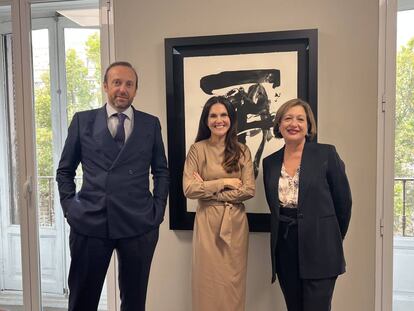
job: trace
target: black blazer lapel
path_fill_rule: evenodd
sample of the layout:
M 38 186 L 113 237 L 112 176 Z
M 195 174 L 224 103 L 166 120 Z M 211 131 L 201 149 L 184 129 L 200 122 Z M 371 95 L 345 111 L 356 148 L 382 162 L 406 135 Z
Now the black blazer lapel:
M 274 208 L 276 213 L 279 214 L 279 200 L 278 193 L 279 179 L 281 174 L 281 170 L 283 162 L 284 153 L 285 147 L 284 147 L 276 153 L 274 158 L 270 166 L 268 167 L 269 171 L 268 178 L 270 179 L 266 182 L 268 182 L 270 186 L 269 189 L 271 189 L 270 194 L 270 200 L 272 203 L 272 208 Z
M 265 191 L 267 200 L 271 211 L 271 248 L 272 270 L 272 284 L 276 279 L 276 264 L 275 251 L 277 243 L 278 235 L 280 206 L 278 192 L 279 183 L 279 179 L 281 174 L 281 169 L 283 161 L 285 147 L 265 159 L 264 172 Z
M 302 155 L 300 167 L 299 182 L 298 208 L 299 209 L 303 208 L 306 195 L 306 193 L 313 178 L 316 172 L 313 172 L 315 168 L 314 153 L 312 147 L 309 143 L 305 143 L 304 149 Z

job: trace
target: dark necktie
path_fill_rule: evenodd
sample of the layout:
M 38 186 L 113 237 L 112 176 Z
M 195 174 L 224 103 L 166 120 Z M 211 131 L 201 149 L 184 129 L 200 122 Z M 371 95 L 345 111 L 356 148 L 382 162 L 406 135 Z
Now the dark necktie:
M 124 124 L 126 117 L 126 115 L 122 113 L 117 113 L 118 121 L 119 121 L 116 129 L 116 133 L 114 137 L 114 139 L 120 149 L 122 148 L 125 142 L 125 133 Z

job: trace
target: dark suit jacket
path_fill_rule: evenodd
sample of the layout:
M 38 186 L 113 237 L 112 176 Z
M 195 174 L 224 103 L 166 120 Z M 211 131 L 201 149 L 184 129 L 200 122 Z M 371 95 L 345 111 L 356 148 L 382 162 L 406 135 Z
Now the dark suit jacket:
M 307 279 L 316 279 L 333 277 L 345 272 L 345 262 L 342 243 L 349 225 L 352 204 L 350 188 L 345 172 L 344 164 L 337 154 L 334 146 L 330 145 L 306 142 L 303 151 L 299 179 L 298 214 L 298 237 L 299 269 L 300 277 Z M 276 269 L 275 254 L 278 237 L 279 223 L 279 210 L 278 185 L 284 154 L 284 147 L 264 159 L 263 164 L 264 181 L 266 198 L 271 211 L 271 246 L 272 268 L 272 283 L 276 278 Z
M 169 176 L 162 138 L 159 120 L 155 117 L 134 109 L 134 127 L 123 148 L 119 150 L 108 128 L 106 106 L 98 109 L 80 112 L 75 114 L 68 130 L 68 134 L 57 171 L 57 179 L 62 208 L 69 224 L 76 232 L 89 236 L 116 239 L 137 236 L 157 228 L 163 219 L 168 192 Z M 81 190 L 75 194 L 74 176 L 80 162 L 83 172 L 83 181 Z M 153 192 L 149 191 L 149 175 L 150 167 L 153 178 Z

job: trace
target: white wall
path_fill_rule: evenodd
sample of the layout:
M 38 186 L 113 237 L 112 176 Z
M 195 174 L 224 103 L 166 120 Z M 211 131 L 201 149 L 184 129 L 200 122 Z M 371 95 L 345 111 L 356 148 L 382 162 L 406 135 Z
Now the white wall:
M 167 140 L 164 56 L 164 38 L 173 37 L 319 28 L 318 67 L 318 107 L 319 141 L 335 144 L 346 164 L 353 194 L 354 208 L 349 232 L 345 242 L 348 272 L 339 278 L 334 296 L 333 311 L 374 311 L 375 267 L 375 213 L 377 100 L 378 26 L 378 0 L 302 0 L 258 0 L 254 1 L 238 0 L 187 0 L 153 1 L 123 0 L 114 2 L 116 59 L 131 61 L 139 71 L 140 84 L 135 106 L 142 110 L 159 116 L 163 126 L 164 142 Z M 149 311 L 190 311 L 190 297 L 191 232 L 168 230 L 168 209 L 161 230 L 160 239 L 152 267 L 147 304 Z M 250 233 L 248 278 L 247 311 L 285 310 L 278 285 L 270 285 L 269 234 Z

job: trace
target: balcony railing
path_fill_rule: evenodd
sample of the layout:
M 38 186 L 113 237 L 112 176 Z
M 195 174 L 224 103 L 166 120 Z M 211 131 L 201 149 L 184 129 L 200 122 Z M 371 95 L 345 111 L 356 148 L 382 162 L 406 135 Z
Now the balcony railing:
M 38 176 L 38 181 L 37 185 L 38 191 L 39 223 L 40 227 L 53 227 L 55 223 L 55 209 L 53 208 L 54 192 L 54 185 L 55 181 L 53 176 Z
M 414 236 L 414 178 L 402 177 L 394 178 L 394 236 Z
M 414 236 L 414 178 L 399 177 L 394 179 L 394 235 L 399 236 Z M 55 176 L 38 176 L 38 190 L 39 195 L 38 199 L 39 213 L 39 224 L 43 227 L 53 227 L 55 224 L 54 194 Z M 82 177 L 78 175 L 75 179 L 77 188 L 79 191 L 82 181 Z
M 42 227 L 55 227 L 55 210 L 53 202 L 54 202 L 55 193 L 54 189 L 56 181 L 54 176 L 38 176 L 38 181 L 37 185 L 38 191 L 38 196 L 39 218 L 39 225 Z M 75 179 L 77 189 L 81 189 L 80 188 L 82 181 L 82 177 L 78 175 Z

